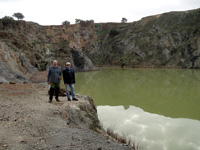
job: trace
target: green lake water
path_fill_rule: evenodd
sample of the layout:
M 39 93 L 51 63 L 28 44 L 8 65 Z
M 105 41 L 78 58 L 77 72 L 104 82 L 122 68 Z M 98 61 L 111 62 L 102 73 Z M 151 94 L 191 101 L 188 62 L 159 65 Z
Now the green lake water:
M 97 111 L 99 119 L 104 129 L 110 128 L 116 133 L 130 140 L 132 144 L 138 147 L 137 150 L 200 150 L 200 70 L 172 69 L 134 69 L 128 68 L 124 69 L 118 68 L 100 68 L 100 71 L 76 73 L 76 79 L 75 90 L 77 94 L 88 95 L 92 97 L 97 107 Z
M 94 100 L 95 104 L 98 106 L 108 105 L 113 106 L 123 106 L 127 108 L 132 105 L 143 109 L 144 111 L 161 115 L 174 118 L 187 118 L 200 120 L 200 70 L 167 69 L 135 69 L 127 68 L 129 69 L 113 68 L 101 68 L 100 71 L 76 73 L 76 81 L 75 88 L 77 93 L 91 96 Z

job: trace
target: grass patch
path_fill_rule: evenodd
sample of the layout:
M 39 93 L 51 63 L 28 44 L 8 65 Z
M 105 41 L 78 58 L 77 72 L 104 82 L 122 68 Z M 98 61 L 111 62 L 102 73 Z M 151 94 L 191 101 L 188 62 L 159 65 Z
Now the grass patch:
M 128 146 L 134 150 L 143 150 L 144 148 L 144 144 L 143 146 L 141 142 L 134 141 L 130 138 L 126 138 L 125 135 L 122 136 L 115 132 L 114 131 L 114 130 L 110 128 L 109 127 L 106 131 L 109 136 L 110 136 L 120 143 L 124 144 Z

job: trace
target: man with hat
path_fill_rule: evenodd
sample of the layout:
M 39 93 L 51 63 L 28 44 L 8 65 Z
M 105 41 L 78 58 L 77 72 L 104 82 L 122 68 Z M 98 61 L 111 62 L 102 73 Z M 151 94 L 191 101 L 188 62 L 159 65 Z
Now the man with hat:
M 67 95 L 68 101 L 71 101 L 69 91 L 69 87 L 71 90 L 72 96 L 72 100 L 78 101 L 78 99 L 76 97 L 74 88 L 75 80 L 75 75 L 74 71 L 71 66 L 70 62 L 67 62 L 66 65 L 66 69 L 63 70 L 63 78 L 64 82 Z

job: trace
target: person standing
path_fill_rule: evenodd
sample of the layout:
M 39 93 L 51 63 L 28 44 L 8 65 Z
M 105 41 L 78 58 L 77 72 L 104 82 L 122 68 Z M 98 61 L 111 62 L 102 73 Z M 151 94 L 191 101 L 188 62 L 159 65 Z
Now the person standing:
M 71 66 L 70 62 L 67 62 L 66 65 L 66 69 L 63 70 L 63 78 L 64 82 L 67 95 L 68 101 L 71 101 L 69 91 L 69 87 L 71 90 L 72 96 L 72 100 L 78 101 L 78 100 L 75 95 L 74 85 L 75 83 L 75 75 L 74 71 Z
M 47 80 L 48 84 L 50 84 L 50 90 L 49 103 L 51 103 L 53 98 L 54 92 L 55 90 L 55 98 L 57 102 L 60 102 L 59 98 L 58 100 L 59 95 L 60 85 L 60 80 L 62 80 L 62 76 L 61 69 L 58 65 L 58 63 L 55 59 L 53 62 L 53 66 L 50 67 L 48 71 Z

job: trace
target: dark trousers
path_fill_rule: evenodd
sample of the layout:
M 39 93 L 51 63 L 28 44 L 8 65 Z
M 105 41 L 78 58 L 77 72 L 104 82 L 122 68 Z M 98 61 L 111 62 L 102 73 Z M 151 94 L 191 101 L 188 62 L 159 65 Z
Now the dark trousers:
M 49 100 L 51 100 L 52 101 L 54 93 L 55 91 L 55 99 L 58 100 L 59 92 L 60 90 L 59 83 L 51 83 L 50 86 L 51 86 L 50 89 L 50 93 Z

